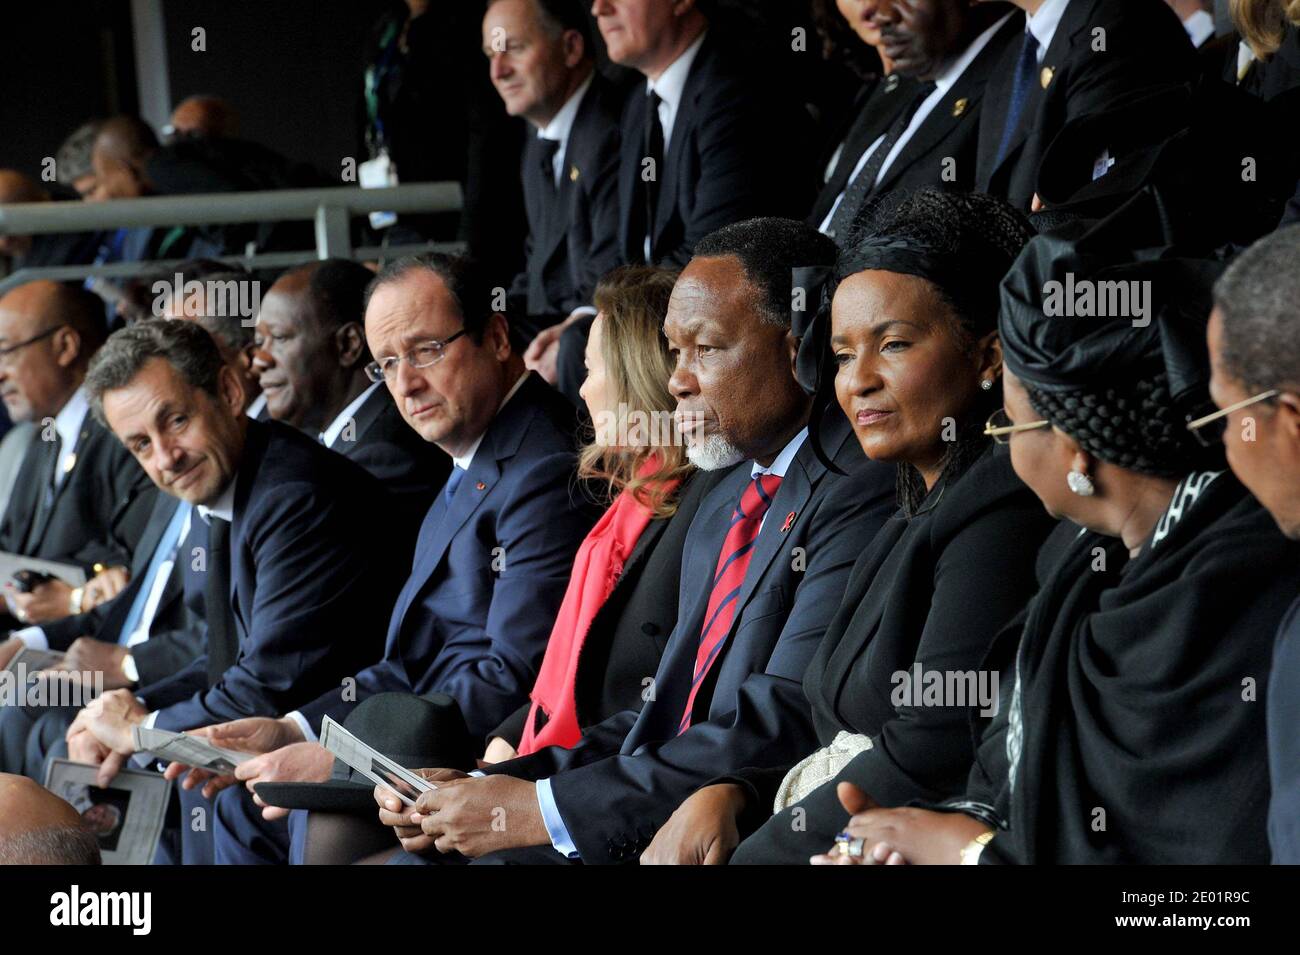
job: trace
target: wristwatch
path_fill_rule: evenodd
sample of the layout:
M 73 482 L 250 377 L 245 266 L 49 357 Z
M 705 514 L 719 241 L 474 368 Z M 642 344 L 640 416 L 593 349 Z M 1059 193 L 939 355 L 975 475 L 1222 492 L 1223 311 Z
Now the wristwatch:
M 980 834 L 973 839 L 960 852 L 960 865 L 977 865 L 983 850 L 996 835 L 996 830 L 989 830 Z
M 69 615 L 75 615 L 81 613 L 84 593 L 84 587 L 77 587 L 72 590 L 69 597 Z
M 139 675 L 137 667 L 132 654 L 128 652 L 123 658 L 121 664 L 121 670 L 128 681 L 132 684 L 139 684 Z

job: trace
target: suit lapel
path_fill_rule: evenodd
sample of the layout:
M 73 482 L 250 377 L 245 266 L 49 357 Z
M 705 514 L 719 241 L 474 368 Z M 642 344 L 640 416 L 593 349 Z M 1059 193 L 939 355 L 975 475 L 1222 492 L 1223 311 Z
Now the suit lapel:
M 385 386 L 381 385 L 360 406 L 353 417 L 354 432 L 353 441 L 343 441 L 346 450 L 339 448 L 340 441 L 336 440 L 334 447 L 349 457 L 361 446 L 363 438 L 368 430 L 379 418 L 384 410 L 386 403 L 392 403 L 392 398 Z
M 37 514 L 41 480 L 41 465 L 46 461 L 39 428 L 34 430 L 27 449 L 24 454 L 14 485 L 6 515 L 6 547 L 15 552 L 23 551 Z

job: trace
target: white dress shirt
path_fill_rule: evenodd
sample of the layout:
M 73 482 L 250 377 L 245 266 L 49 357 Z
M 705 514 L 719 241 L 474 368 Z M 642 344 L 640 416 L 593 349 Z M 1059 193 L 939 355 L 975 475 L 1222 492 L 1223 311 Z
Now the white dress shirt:
M 89 412 L 89 402 L 84 386 L 80 386 L 70 397 L 54 418 L 54 426 L 61 443 L 53 480 L 55 488 L 60 487 L 65 476 L 75 464 L 75 457 L 77 442 L 86 417 Z
M 331 449 L 348 423 L 354 420 L 356 414 L 362 406 L 377 389 L 383 386 L 382 382 L 372 384 L 349 403 L 319 436 L 320 442 Z
M 1071 0 L 1046 0 L 1035 13 L 1027 18 L 1027 28 L 1033 34 L 1039 45 L 1037 53 L 1038 63 L 1042 64 L 1065 12 Z
M 545 827 L 554 849 L 568 858 L 578 858 L 579 854 L 555 803 L 549 777 L 537 781 L 535 785 L 539 807 Z M 806 426 L 792 438 L 769 466 L 765 467 L 755 462 L 751 462 L 751 479 L 765 473 L 784 478 L 789 468 L 808 435 L 808 430 Z M 766 513 L 760 525 L 760 533 L 766 518 Z
M 256 420 L 261 413 L 265 409 L 267 402 L 267 398 L 264 393 L 258 395 L 248 407 L 245 413 L 247 417 Z
M 654 80 L 647 79 L 647 97 L 652 92 L 659 96 L 658 113 L 663 133 L 663 160 L 666 160 L 670 146 L 677 114 L 691 69 L 707 34 L 707 30 L 702 32 L 688 48 Z M 651 260 L 651 241 L 647 235 L 644 247 L 646 262 Z M 662 175 L 661 170 L 655 170 L 656 177 Z
M 1198 48 L 1215 35 L 1215 26 L 1213 16 L 1204 10 L 1196 10 L 1182 22 L 1185 29 L 1194 46 Z
M 559 187 L 566 157 L 568 140 L 582 102 L 593 81 L 594 70 L 568 99 L 547 125 L 538 130 L 537 138 L 558 142 L 559 146 L 552 158 L 552 165 L 555 187 Z

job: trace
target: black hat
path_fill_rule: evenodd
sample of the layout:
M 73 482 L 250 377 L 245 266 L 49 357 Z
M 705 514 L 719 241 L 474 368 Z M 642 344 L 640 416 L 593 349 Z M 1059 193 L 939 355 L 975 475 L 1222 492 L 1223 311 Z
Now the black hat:
M 444 693 L 431 693 L 424 697 L 400 693 L 382 693 L 364 699 L 343 721 L 344 728 L 387 757 L 411 770 L 434 767 L 472 769 L 477 761 L 463 716 L 456 701 Z M 332 779 L 322 783 L 272 782 L 255 784 L 255 792 L 266 804 L 283 808 L 370 814 L 378 811 L 373 796 L 375 783 L 336 760 Z

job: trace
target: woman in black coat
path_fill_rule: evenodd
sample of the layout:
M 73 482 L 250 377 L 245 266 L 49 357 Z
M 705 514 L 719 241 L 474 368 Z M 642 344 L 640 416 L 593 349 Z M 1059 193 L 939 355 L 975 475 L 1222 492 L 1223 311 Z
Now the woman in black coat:
M 1009 207 L 993 197 L 922 192 L 879 214 L 869 233 L 852 242 L 836 270 L 829 345 L 835 359 L 835 393 L 867 456 L 898 463 L 900 510 L 864 551 L 853 571 L 841 604 L 803 681 L 823 748 L 797 765 L 757 767 L 703 788 L 686 801 L 656 836 L 642 862 L 723 862 L 740 843 L 734 862 L 804 863 L 836 836 L 850 817 L 835 795 L 838 780 L 851 780 L 889 802 L 936 796 L 965 778 L 972 758 L 968 711 L 996 705 L 996 686 L 976 672 L 993 636 L 1032 597 L 1032 555 L 1053 524 L 1011 471 L 1009 462 L 981 432 L 995 401 L 1001 358 L 996 327 L 998 281 L 1030 236 L 1028 225 Z M 810 331 L 801 350 L 827 346 Z
M 1112 267 L 1121 236 L 1144 234 L 1143 196 L 1075 243 L 1044 236 L 1035 239 L 1005 283 L 1002 316 L 1005 416 L 997 436 L 1009 441 L 1014 468 L 1050 511 L 1070 519 L 1045 544 L 1038 564 L 1042 587 L 1022 620 L 999 639 L 988 665 L 1001 665 L 1004 704 L 986 728 L 974 768 L 960 795 L 935 806 L 864 810 L 851 821 L 842 849 L 823 858 L 826 862 L 1220 864 L 1269 862 L 1265 823 L 1269 794 L 1263 690 L 1268 680 L 1273 637 L 1300 585 L 1300 545 L 1283 537 L 1270 516 L 1222 466 L 1222 446 L 1196 438 L 1209 375 L 1204 339 L 1211 267 L 1143 253 Z M 1043 296 L 1069 276 L 1077 289 L 1099 282 L 1149 282 L 1154 301 L 1146 316 L 1054 317 Z

